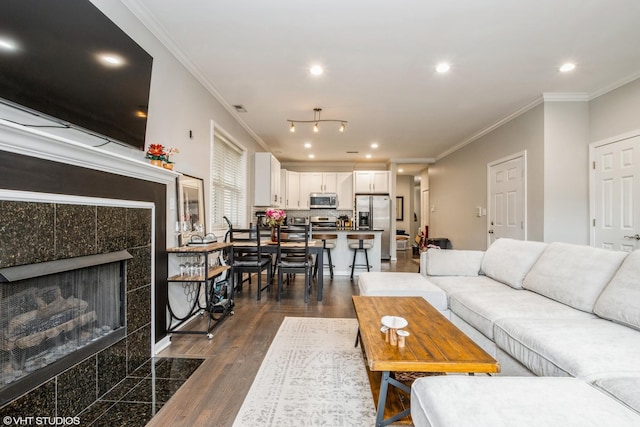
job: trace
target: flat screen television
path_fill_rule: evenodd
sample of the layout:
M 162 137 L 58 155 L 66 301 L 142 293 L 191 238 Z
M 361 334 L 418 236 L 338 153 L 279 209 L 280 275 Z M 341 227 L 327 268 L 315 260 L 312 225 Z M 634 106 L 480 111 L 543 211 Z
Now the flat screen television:
M 146 122 L 153 58 L 88 0 L 2 0 L 0 7 L 0 96 L 5 104 L 22 107 L 27 111 L 40 113 L 56 119 L 65 126 L 79 128 L 104 137 L 109 140 L 144 149 Z

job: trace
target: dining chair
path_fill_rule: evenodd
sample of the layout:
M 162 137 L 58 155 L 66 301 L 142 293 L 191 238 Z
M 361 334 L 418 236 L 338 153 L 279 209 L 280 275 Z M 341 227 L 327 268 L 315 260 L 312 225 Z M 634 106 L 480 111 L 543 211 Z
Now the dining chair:
M 304 273 L 304 301 L 308 302 L 311 291 L 313 261 L 309 249 L 309 244 L 310 224 L 301 224 L 303 225 L 278 226 L 277 231 L 278 239 L 276 257 L 276 266 L 278 273 L 278 290 L 277 299 L 280 300 L 285 276 L 286 275 L 288 285 L 293 275 L 297 273 Z
M 230 240 L 233 245 L 233 258 L 232 271 L 236 275 L 238 286 L 238 290 L 241 290 L 243 281 L 242 277 L 244 273 L 253 274 L 257 274 L 258 287 L 257 292 L 257 300 L 261 300 L 261 292 L 266 289 L 269 294 L 273 280 L 272 265 L 272 260 L 271 256 L 262 252 L 262 244 L 264 240 L 261 241 L 262 232 L 259 224 L 245 228 L 230 228 L 229 233 Z M 266 269 L 266 284 L 262 286 L 262 272 Z

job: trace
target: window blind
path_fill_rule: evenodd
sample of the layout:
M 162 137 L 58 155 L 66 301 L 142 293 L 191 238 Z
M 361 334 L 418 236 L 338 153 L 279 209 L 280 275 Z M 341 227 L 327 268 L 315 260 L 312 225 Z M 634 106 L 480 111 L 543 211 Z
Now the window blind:
M 214 131 L 212 158 L 211 164 L 212 168 L 211 199 L 212 225 L 214 229 L 228 227 L 222 216 L 226 216 L 235 227 L 245 224 L 246 218 L 246 152 L 223 136 Z

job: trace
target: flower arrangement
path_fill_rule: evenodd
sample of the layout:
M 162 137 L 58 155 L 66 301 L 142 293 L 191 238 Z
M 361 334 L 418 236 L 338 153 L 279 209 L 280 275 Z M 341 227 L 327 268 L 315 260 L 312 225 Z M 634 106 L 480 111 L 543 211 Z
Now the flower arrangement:
M 266 212 L 267 223 L 272 227 L 274 227 L 278 225 L 282 225 L 286 217 L 286 211 L 279 209 L 268 209 Z
M 158 160 L 163 161 L 165 158 L 165 154 L 164 147 L 160 144 L 150 144 L 149 148 L 147 149 L 146 158 L 152 160 Z
M 156 164 L 158 166 L 162 166 L 168 169 L 173 169 L 173 163 L 170 159 L 172 155 L 179 153 L 178 149 L 173 147 L 169 147 L 165 149 L 162 144 L 150 144 L 145 157 L 150 160 L 152 164 Z
M 170 157 L 174 155 L 179 153 L 179 151 L 177 148 L 173 147 L 169 147 L 164 151 L 165 161 L 168 163 L 172 163 L 174 162 L 170 161 Z

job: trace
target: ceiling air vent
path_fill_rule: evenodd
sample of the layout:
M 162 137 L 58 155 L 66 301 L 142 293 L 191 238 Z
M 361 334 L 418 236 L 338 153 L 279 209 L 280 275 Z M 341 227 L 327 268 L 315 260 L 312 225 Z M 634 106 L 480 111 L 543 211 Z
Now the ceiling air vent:
M 348 151 L 345 153 L 350 154 L 357 154 L 360 152 L 358 151 Z
M 233 105 L 234 109 L 235 107 L 236 112 L 241 113 L 246 113 L 247 111 L 243 105 L 237 104 L 239 105 Z

